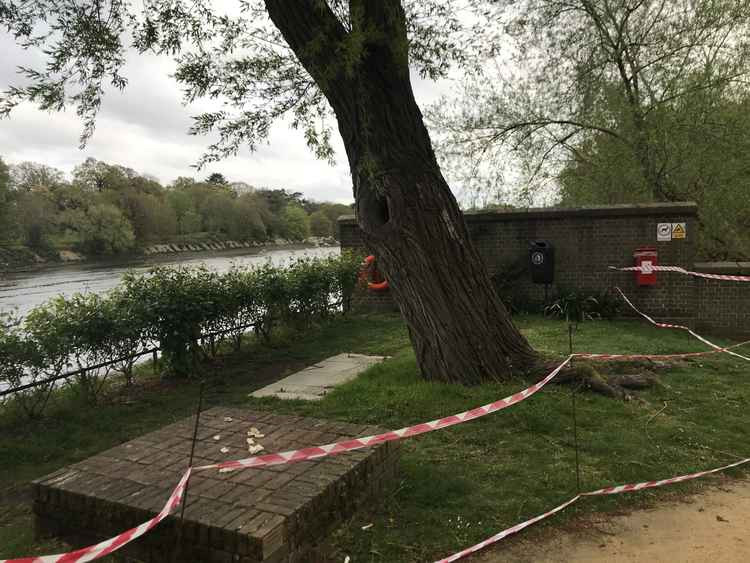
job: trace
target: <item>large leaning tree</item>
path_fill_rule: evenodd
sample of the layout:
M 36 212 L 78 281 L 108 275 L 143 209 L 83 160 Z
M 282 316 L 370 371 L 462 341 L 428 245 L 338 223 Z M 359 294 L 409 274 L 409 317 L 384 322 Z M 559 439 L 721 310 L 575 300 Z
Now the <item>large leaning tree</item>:
M 477 21 L 467 10 L 479 8 L 476 1 L 425 0 L 242 0 L 233 15 L 221 15 L 216 5 L 202 0 L 146 0 L 132 5 L 122 0 L 0 0 L 0 21 L 22 45 L 43 50 L 47 57 L 46 69 L 22 69 L 29 84 L 6 91 L 0 109 L 6 112 L 25 99 L 56 111 L 72 103 L 85 123 L 83 138 L 91 134 L 105 86 L 126 87 L 122 70 L 128 49 L 172 55 L 177 59 L 176 77 L 190 100 L 206 96 L 225 101 L 224 110 L 197 116 L 192 132 L 213 134 L 218 140 L 209 146 L 203 162 L 215 160 L 265 138 L 273 121 L 288 114 L 319 156 L 332 157 L 328 116 L 334 115 L 350 166 L 358 220 L 367 246 L 375 252 L 406 321 L 421 372 L 426 378 L 467 383 L 506 378 L 512 373 L 534 368 L 539 357 L 511 322 L 471 241 L 455 198 L 441 172 L 412 89 L 410 68 L 429 78 L 444 76 L 452 64 L 471 65 L 471 45 L 482 51 L 481 33 L 462 22 Z

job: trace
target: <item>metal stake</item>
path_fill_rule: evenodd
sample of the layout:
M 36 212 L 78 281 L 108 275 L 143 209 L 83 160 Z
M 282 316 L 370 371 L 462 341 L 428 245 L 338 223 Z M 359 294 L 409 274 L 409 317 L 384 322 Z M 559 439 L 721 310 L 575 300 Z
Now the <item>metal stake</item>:
M 576 382 L 571 395 L 572 399 L 573 428 L 574 432 L 575 461 L 576 467 L 576 477 L 577 495 L 581 492 L 580 475 L 579 448 L 577 426 L 577 416 L 576 397 L 580 384 Z M 572 366 L 573 360 L 573 332 L 574 332 L 572 323 L 568 323 L 569 343 L 569 353 L 571 357 L 570 365 Z
M 190 482 L 188 479 L 183 492 L 180 516 L 180 521 L 177 533 L 177 539 L 173 558 L 173 562 L 179 561 L 178 557 L 181 550 L 181 542 L 183 534 L 184 522 L 184 515 L 187 504 L 188 491 Z M 205 383 L 202 379 L 199 394 L 199 399 L 195 417 L 195 421 L 190 453 L 188 467 L 192 467 L 200 417 L 204 395 Z
M 568 324 L 569 342 L 569 353 L 572 357 L 573 353 L 573 325 L 570 321 Z M 571 362 L 572 364 L 572 359 Z
M 576 478 L 577 494 L 580 494 L 581 490 L 580 475 L 579 450 L 578 435 L 577 430 L 576 397 L 578 389 L 576 385 L 572 393 L 573 418 L 574 432 L 575 455 L 576 473 Z

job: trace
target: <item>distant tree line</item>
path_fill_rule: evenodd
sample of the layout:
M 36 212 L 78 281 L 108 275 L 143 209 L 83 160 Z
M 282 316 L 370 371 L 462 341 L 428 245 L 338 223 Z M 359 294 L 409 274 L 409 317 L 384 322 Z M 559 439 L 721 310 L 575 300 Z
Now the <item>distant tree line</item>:
M 336 218 L 351 211 L 351 207 L 343 204 L 310 201 L 300 193 L 281 189 L 255 188 L 243 182 L 230 182 L 221 173 L 213 173 L 204 181 L 183 177 L 164 187 L 154 177 L 139 173 L 129 168 L 89 158 L 74 169 L 70 182 L 62 171 L 42 164 L 27 162 L 8 166 L 0 158 L 0 243 L 24 245 L 36 251 L 45 252 L 61 248 L 71 248 L 95 255 L 109 255 L 137 250 L 150 243 L 207 238 L 224 238 L 236 240 L 267 241 L 277 239 L 300 241 L 312 236 L 323 237 L 336 236 Z

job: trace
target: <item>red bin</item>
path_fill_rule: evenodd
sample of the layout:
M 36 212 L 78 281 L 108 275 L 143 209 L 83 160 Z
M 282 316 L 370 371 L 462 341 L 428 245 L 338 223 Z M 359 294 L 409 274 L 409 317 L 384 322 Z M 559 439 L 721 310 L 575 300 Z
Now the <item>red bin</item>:
M 658 265 L 658 253 L 655 247 L 643 247 L 636 249 L 634 255 L 635 265 L 643 269 L 635 271 L 636 277 L 636 282 L 638 286 L 651 286 L 656 285 L 657 279 L 656 271 L 651 268 Z

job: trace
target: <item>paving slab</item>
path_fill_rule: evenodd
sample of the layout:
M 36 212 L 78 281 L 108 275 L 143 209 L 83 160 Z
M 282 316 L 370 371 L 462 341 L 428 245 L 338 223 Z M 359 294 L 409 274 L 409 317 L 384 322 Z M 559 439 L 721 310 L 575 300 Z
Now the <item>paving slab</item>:
M 370 367 L 383 361 L 387 357 L 381 356 L 371 356 L 348 353 L 342 353 L 319 362 L 274 383 L 253 392 L 250 396 L 258 398 L 274 396 L 283 399 L 320 400 L 335 387 L 354 379 L 361 373 Z

